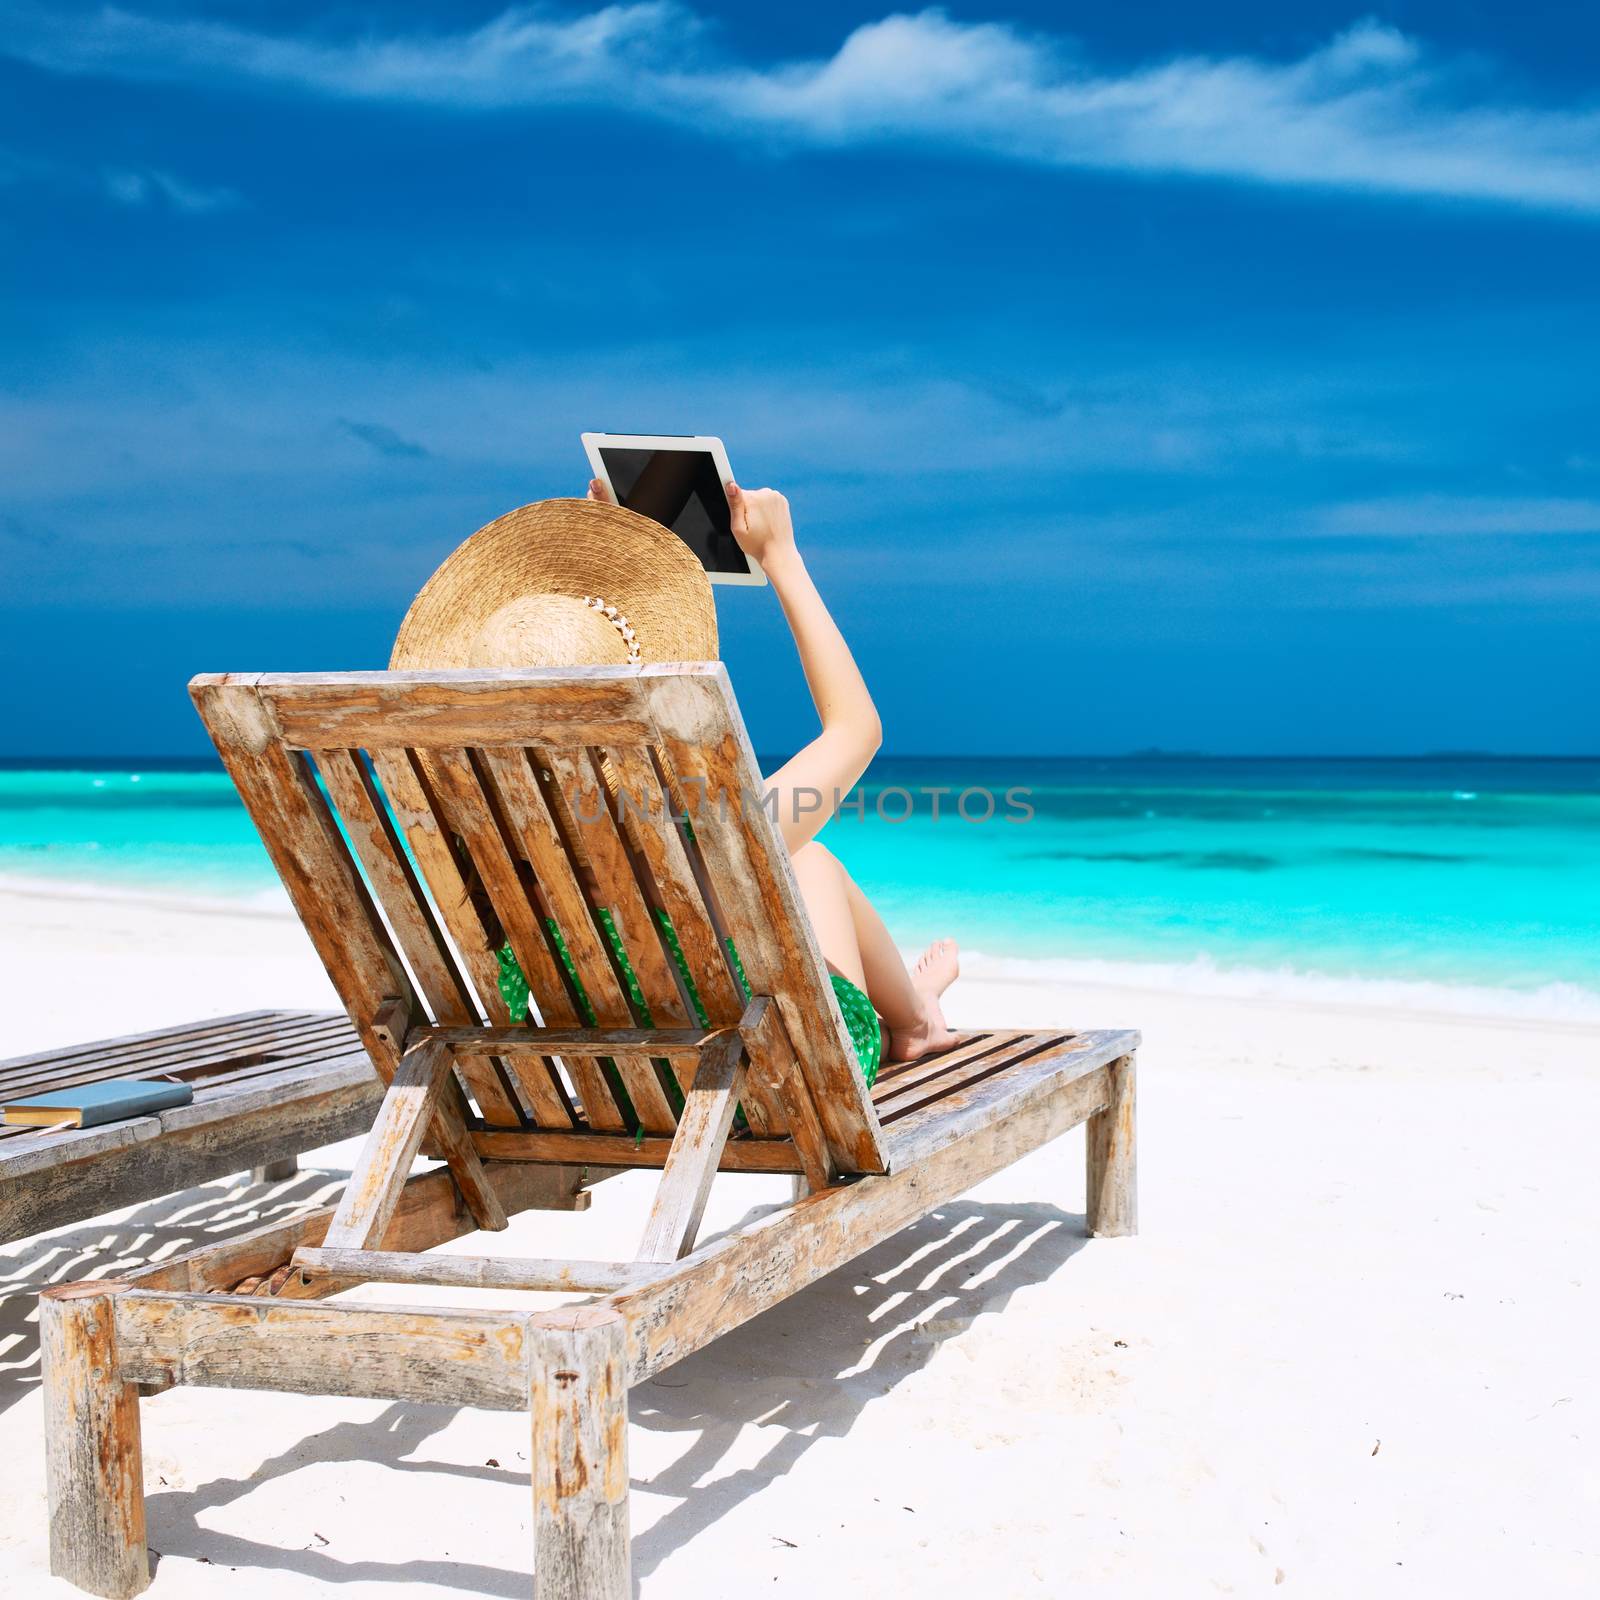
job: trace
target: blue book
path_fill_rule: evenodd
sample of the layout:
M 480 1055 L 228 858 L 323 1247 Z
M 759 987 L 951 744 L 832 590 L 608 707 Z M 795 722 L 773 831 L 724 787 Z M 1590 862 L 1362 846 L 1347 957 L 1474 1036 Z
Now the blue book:
M 14 1126 L 61 1126 L 90 1127 L 151 1114 L 191 1103 L 194 1093 L 187 1084 L 153 1080 L 111 1079 L 67 1089 L 53 1091 L 4 1105 L 3 1123 Z

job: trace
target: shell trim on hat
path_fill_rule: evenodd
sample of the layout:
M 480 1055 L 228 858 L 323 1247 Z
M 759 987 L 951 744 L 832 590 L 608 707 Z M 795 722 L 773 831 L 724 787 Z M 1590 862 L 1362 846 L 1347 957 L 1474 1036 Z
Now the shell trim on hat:
M 485 525 L 447 556 L 417 595 L 399 629 L 388 666 L 395 670 L 642 664 L 716 660 L 718 653 L 716 610 L 709 577 L 691 549 L 667 527 L 624 508 L 578 499 L 550 499 L 518 508 Z
M 611 621 L 619 632 L 626 646 L 628 655 L 627 665 L 636 666 L 641 665 L 641 652 L 634 630 L 626 617 L 614 606 L 609 604 L 599 597 L 584 596 L 584 603 Z

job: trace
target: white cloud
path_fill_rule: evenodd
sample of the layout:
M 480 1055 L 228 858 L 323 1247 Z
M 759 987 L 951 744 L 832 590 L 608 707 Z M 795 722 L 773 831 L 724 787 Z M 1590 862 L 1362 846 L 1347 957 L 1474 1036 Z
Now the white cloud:
M 1315 525 L 1316 532 L 1345 536 L 1414 538 L 1474 536 L 1600 534 L 1600 501 L 1571 498 L 1498 498 L 1438 494 L 1350 502 L 1327 508 Z
M 104 175 L 106 192 L 113 200 L 130 207 L 141 207 L 161 202 L 177 211 L 196 214 L 233 208 L 241 203 L 237 192 L 224 187 L 206 188 L 188 183 L 167 172 L 156 170 L 108 170 Z
M 232 189 L 200 187 L 163 170 L 108 169 L 99 172 L 37 159 L 0 148 L 0 185 L 41 185 L 66 194 L 86 194 L 132 208 L 162 204 L 174 211 L 198 215 L 241 205 L 241 197 Z
M 1098 68 L 1073 41 L 1000 24 L 959 22 L 938 10 L 893 15 L 857 28 L 830 57 L 747 66 L 717 55 L 707 22 L 673 0 L 650 0 L 569 16 L 515 7 L 475 29 L 452 33 L 275 35 L 199 19 L 164 20 L 114 8 L 68 20 L 32 8 L 0 7 L 8 23 L 0 49 L 56 71 L 172 82 L 252 82 L 353 99 L 493 110 L 584 103 L 662 117 L 729 137 L 763 136 L 800 145 L 850 146 L 892 140 L 1058 167 L 1194 176 L 1282 185 L 1457 198 L 1583 213 L 1600 212 L 1600 112 L 1593 107 L 1516 104 L 1484 95 L 1484 70 L 1438 58 L 1417 41 L 1369 18 L 1296 60 L 1185 54 L 1126 69 Z

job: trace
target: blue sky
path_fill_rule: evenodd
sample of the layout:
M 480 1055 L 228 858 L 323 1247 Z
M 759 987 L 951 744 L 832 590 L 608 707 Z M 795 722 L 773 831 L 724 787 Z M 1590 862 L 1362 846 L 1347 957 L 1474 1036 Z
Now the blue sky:
M 204 747 L 181 686 L 193 671 L 380 666 L 407 599 L 459 538 L 513 504 L 583 487 L 582 428 L 720 432 L 741 479 L 789 491 L 803 541 L 879 695 L 891 751 L 1106 752 L 1150 746 L 1248 752 L 1600 749 L 1600 96 L 1600 21 L 1577 4 L 986 6 L 895 14 L 871 5 L 525 7 L 0 4 L 0 669 L 26 686 L 8 713 L 0 753 L 177 752 Z M 724 647 L 759 747 L 777 752 L 808 734 L 810 712 L 769 592 L 720 591 Z

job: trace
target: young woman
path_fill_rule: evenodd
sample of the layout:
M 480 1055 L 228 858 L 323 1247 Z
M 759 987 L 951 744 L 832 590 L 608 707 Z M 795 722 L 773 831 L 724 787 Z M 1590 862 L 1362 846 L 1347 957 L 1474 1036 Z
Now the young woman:
M 829 817 L 828 808 L 802 808 L 796 801 L 806 791 L 841 799 L 855 787 L 881 744 L 882 728 L 874 703 L 847 644 L 810 577 L 796 543 L 787 498 L 772 488 L 745 491 L 731 481 L 727 486 L 734 535 L 741 548 L 761 566 L 783 608 L 821 725 L 819 735 L 766 779 L 766 793 L 776 799 L 777 818 L 822 954 L 833 972 L 864 992 L 886 1029 L 885 1059 L 908 1060 L 953 1043 L 939 1000 L 959 973 L 956 941 L 939 939 L 908 970 L 881 918 L 841 864 L 815 837 Z M 610 504 L 606 488 L 598 479 L 590 481 L 588 498 Z

